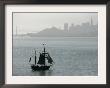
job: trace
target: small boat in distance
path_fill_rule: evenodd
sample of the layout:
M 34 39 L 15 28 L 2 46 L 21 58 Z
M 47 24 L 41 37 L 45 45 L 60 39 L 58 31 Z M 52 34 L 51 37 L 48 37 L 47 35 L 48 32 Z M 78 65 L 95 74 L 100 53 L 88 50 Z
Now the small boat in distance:
M 53 61 L 48 52 L 46 51 L 45 46 L 43 43 L 44 48 L 42 52 L 40 52 L 39 58 L 37 63 L 36 49 L 35 52 L 34 60 L 36 62 L 33 64 L 31 64 L 31 69 L 34 71 L 42 71 L 49 70 L 49 68 L 53 65 Z M 29 61 L 30 63 L 31 61 L 31 56 Z M 49 64 L 46 64 L 46 60 L 48 63 Z

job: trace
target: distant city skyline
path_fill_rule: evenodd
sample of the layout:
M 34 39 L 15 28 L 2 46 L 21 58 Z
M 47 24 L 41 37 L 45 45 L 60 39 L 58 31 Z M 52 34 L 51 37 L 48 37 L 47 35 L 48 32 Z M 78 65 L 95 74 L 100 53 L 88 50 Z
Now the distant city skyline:
M 36 33 L 45 29 L 46 28 L 56 27 L 60 29 L 64 30 L 64 24 L 65 24 L 67 28 L 67 25 L 69 30 L 69 27 L 74 26 L 82 25 L 86 23 L 92 24 L 91 23 L 91 19 L 92 19 L 92 23 L 93 25 L 97 25 L 98 23 L 98 14 L 96 13 L 14 13 L 13 16 L 13 34 L 17 34 L 16 33 L 20 34 L 35 33 Z

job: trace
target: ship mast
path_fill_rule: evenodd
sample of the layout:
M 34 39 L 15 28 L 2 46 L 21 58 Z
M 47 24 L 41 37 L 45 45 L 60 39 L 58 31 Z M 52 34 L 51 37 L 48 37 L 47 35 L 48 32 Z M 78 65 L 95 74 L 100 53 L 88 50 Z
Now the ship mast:
M 44 48 L 44 54 L 45 52 L 45 44 L 43 44 Z
M 44 52 L 40 53 L 39 59 L 37 64 L 44 65 L 45 65 L 45 57 L 46 53 L 45 46 L 44 45 L 46 44 L 43 44 L 44 48 L 43 47 L 43 51 Z
M 45 51 L 46 53 L 45 49 L 45 45 L 47 44 L 43 44 L 44 48 L 44 54 L 43 52 L 44 56 L 44 62 L 45 60 Z M 44 64 L 45 66 L 45 63 Z
M 36 49 L 35 51 L 35 66 L 36 64 Z

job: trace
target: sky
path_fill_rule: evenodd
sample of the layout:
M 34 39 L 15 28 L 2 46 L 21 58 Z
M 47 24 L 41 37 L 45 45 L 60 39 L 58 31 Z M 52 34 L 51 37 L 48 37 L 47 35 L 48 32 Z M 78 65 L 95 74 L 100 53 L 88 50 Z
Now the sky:
M 93 20 L 93 24 L 98 24 L 98 13 L 13 13 L 13 33 L 16 34 L 16 29 L 17 31 L 17 33 L 20 34 L 33 33 L 38 32 L 46 28 L 51 28 L 53 26 L 57 27 L 63 30 L 64 23 L 68 23 L 69 27 L 72 24 L 76 25 L 80 25 L 85 22 L 90 22 L 91 20 L 91 16 Z

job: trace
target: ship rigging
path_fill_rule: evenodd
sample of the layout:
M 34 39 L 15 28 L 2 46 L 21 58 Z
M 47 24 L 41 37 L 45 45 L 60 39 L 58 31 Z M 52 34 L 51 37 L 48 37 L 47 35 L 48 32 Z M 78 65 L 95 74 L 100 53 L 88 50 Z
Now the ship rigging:
M 37 62 L 37 58 L 36 51 L 35 49 L 34 63 L 35 64 L 31 64 L 31 69 L 34 71 L 38 71 L 42 70 L 40 71 L 49 70 L 49 68 L 53 65 L 53 61 L 50 55 L 46 50 L 45 48 L 45 44 L 43 44 L 44 47 L 42 52 L 39 53 L 39 57 Z M 32 57 L 30 57 L 29 62 L 31 62 Z M 48 62 L 48 66 L 46 63 L 46 59 Z

